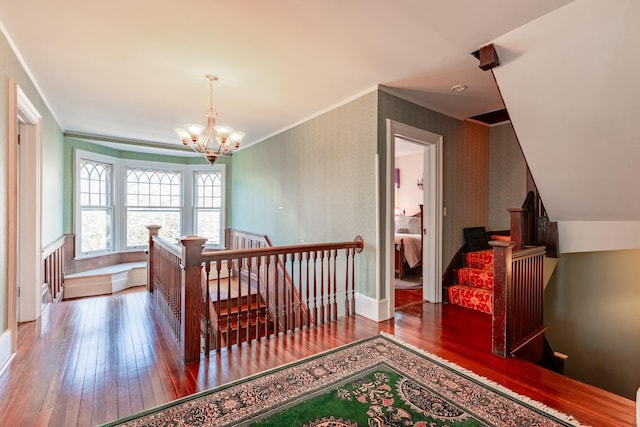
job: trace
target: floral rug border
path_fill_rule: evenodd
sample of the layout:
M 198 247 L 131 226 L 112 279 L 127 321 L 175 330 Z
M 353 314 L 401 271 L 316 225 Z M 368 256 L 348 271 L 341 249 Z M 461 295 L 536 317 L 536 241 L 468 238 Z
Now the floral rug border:
M 234 425 L 256 421 L 278 410 L 292 406 L 305 399 L 383 364 L 435 392 L 489 425 L 517 425 L 522 413 L 515 414 L 509 405 L 518 405 L 535 422 L 546 425 L 571 426 L 581 426 L 574 418 L 553 409 L 446 360 L 403 342 L 388 334 L 382 334 L 362 340 L 208 390 L 176 400 L 152 409 L 109 423 L 103 426 L 226 425 Z M 484 393 L 478 393 L 478 387 L 483 389 Z

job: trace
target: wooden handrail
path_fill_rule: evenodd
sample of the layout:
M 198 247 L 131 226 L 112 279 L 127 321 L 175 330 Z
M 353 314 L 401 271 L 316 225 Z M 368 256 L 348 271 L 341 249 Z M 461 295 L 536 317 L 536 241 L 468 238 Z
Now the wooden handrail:
M 42 255 L 43 259 L 49 256 L 55 251 L 59 248 L 64 245 L 66 237 L 67 236 L 63 236 L 58 239 L 50 244 L 42 250 Z
M 43 284 L 46 284 L 51 298 L 52 303 L 62 301 L 64 289 L 64 278 L 65 270 L 64 266 L 65 260 L 65 252 L 64 248 L 66 236 L 63 236 L 42 250 L 42 262 L 41 267 L 43 272 L 42 276 Z
M 337 320 L 339 311 L 338 302 L 344 300 L 344 315 L 355 314 L 355 254 L 360 253 L 364 245 L 359 235 L 354 241 L 321 244 L 262 247 L 260 241 L 269 243 L 265 236 L 246 235 L 247 240 L 240 239 L 241 245 L 260 246 L 217 251 L 203 250 L 205 239 L 192 236 L 181 239 L 181 247 L 158 236 L 159 226 L 149 226 L 148 276 L 149 290 L 180 343 L 183 359 L 187 362 L 200 359 L 202 343 L 206 352 L 265 337 L 286 333 L 321 322 Z M 310 304 L 314 311 L 313 316 L 309 311 Z M 337 259 L 343 250 L 344 256 Z
M 362 238 L 358 237 L 353 241 L 347 242 L 325 243 L 302 245 L 295 245 L 272 247 L 266 247 L 246 249 L 215 251 L 202 251 L 202 262 L 209 261 L 213 262 L 231 259 L 246 258 L 249 253 L 253 257 L 279 255 L 292 253 L 309 252 L 315 252 L 324 250 L 355 249 L 358 254 L 363 250 L 363 242 Z

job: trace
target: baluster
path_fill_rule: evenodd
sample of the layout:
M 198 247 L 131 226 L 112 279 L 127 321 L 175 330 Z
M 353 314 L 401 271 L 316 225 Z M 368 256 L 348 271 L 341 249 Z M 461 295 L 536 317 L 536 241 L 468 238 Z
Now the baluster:
M 320 253 L 320 324 L 324 326 L 324 296 L 325 298 L 324 291 L 324 249 Z
M 54 289 L 53 289 L 55 285 L 52 280 L 51 274 L 49 272 L 49 264 L 53 257 L 53 253 L 43 258 L 42 263 L 42 284 L 46 283 L 53 300 L 54 296 Z
M 352 268 L 351 273 L 352 271 L 351 290 L 351 312 L 354 316 L 355 314 L 355 262 L 355 258 L 356 250 L 354 247 L 352 250 L 351 248 L 352 260 Z
M 314 313 L 313 318 L 314 324 L 319 324 L 318 309 L 318 304 L 319 306 L 318 297 L 317 276 L 318 274 L 317 269 L 317 265 L 318 251 L 314 251 L 313 254 L 313 299 Z
M 264 268 L 265 272 L 266 286 L 266 304 L 268 316 L 269 316 L 266 329 L 266 336 L 268 339 L 271 335 L 272 324 L 274 321 L 273 317 L 275 313 L 272 310 L 271 302 L 270 275 L 269 269 L 270 265 L 271 256 L 265 256 L 266 264 Z
M 334 298 L 333 309 L 334 316 L 333 320 L 337 320 L 338 318 L 338 313 L 337 294 L 338 296 L 337 289 L 337 263 L 338 251 L 334 249 L 333 254 L 333 261 L 334 265 L 333 272 L 333 296 Z
M 55 300 L 56 287 L 54 271 L 53 266 L 54 268 L 55 256 L 55 250 L 50 254 L 44 258 L 43 265 L 43 282 L 47 284 L 48 289 L 51 295 L 52 300 Z
M 221 275 L 222 261 L 218 260 L 216 263 L 216 312 L 218 316 L 217 318 L 215 334 L 215 348 L 218 353 L 222 349 L 221 340 L 222 338 L 220 325 L 221 303 L 221 282 L 220 284 Z
M 62 275 L 60 267 L 61 252 L 61 248 L 57 248 L 53 253 L 53 258 L 50 264 L 50 276 L 52 276 L 49 280 L 54 282 L 52 289 L 50 286 L 51 293 L 53 298 L 57 297 L 57 296 L 60 291 L 60 279 Z
M 260 274 L 261 262 L 262 257 L 258 256 L 260 257 L 256 257 L 256 269 L 257 273 L 256 294 L 256 329 L 255 327 L 256 335 L 256 339 L 259 340 L 261 336 L 260 333 L 260 325 L 264 318 L 265 326 L 265 330 L 267 321 L 266 316 L 263 316 L 262 311 L 262 299 Z M 266 336 L 266 330 L 265 331 Z
M 279 259 L 277 255 L 274 256 L 274 261 L 273 265 L 275 270 L 274 276 L 275 300 L 275 313 L 276 315 L 274 327 L 274 333 L 277 337 L 281 330 L 281 318 L 280 295 L 279 277 L 278 268 L 278 263 Z
M 251 335 L 251 325 L 252 319 L 251 315 L 254 304 L 251 289 L 251 279 L 252 261 L 252 257 L 246 258 L 247 277 L 247 299 L 246 322 L 246 337 L 245 341 L 251 343 L 252 340 Z
M 529 259 L 525 258 L 520 261 L 521 268 L 518 280 L 519 280 L 518 285 L 519 296 L 518 305 L 519 313 L 523 314 L 516 317 L 519 329 L 518 334 L 518 342 L 523 335 L 531 323 L 532 325 L 531 312 L 530 308 L 532 304 L 524 304 L 524 298 L 531 298 L 533 295 L 529 293 L 530 288 L 527 282 L 530 273 L 529 268 Z
M 231 274 L 228 274 L 227 280 L 226 309 L 227 307 L 226 313 L 227 317 L 226 322 L 226 343 L 227 349 L 231 349 L 231 319 L 232 315 L 231 296 Z M 234 261 L 232 260 L 227 260 L 227 270 L 230 271 L 229 265 Z
M 182 336 L 181 318 L 182 296 L 182 292 L 181 287 L 185 285 L 182 282 L 182 278 L 180 270 L 180 263 L 176 257 L 174 257 L 174 267 L 173 271 L 175 275 L 175 280 L 172 287 L 175 295 L 174 304 L 174 313 L 176 321 L 175 321 L 177 333 L 180 339 L 187 338 Z
M 332 279 L 331 272 L 331 252 L 330 248 L 327 252 L 327 305 L 326 310 L 327 308 L 327 322 L 331 322 L 331 308 L 333 304 L 331 301 L 331 293 L 332 289 L 331 277 Z
M 204 325 L 204 348 L 205 354 L 208 354 L 210 350 L 211 318 L 210 307 L 210 295 L 209 282 L 210 278 L 211 262 L 207 261 L 205 264 L 205 284 L 204 303 L 203 307 Z
M 332 281 L 333 277 L 332 268 L 332 254 L 331 250 L 326 250 L 326 263 L 327 267 L 326 284 L 326 288 L 325 292 L 327 297 L 326 302 L 326 319 L 325 317 L 327 323 L 332 321 L 332 309 L 333 303 L 332 296 L 333 285 Z
M 45 258 L 44 263 L 44 281 L 47 285 L 53 302 L 57 291 L 57 273 L 56 269 L 57 265 L 57 249 L 55 249 Z
M 57 281 L 56 298 L 62 290 L 63 286 L 64 270 L 64 258 L 65 254 L 64 247 L 63 245 L 57 253 L 56 269 L 57 271 L 56 275 L 58 279 Z
M 56 298 L 61 291 L 63 287 L 64 269 L 64 255 L 65 257 L 64 244 L 57 253 L 57 258 L 56 265 L 57 273 L 56 275 L 58 279 L 57 281 Z
M 290 259 L 291 269 L 290 277 L 291 281 L 290 286 L 286 286 L 286 289 L 288 297 L 288 313 L 289 327 L 288 327 L 290 331 L 295 331 L 296 327 L 296 321 L 297 319 L 295 309 L 295 253 L 291 252 L 289 256 Z M 287 283 L 286 278 L 286 271 L 285 269 L 284 282 Z
M 303 253 L 298 251 L 298 291 L 297 306 L 296 327 L 302 330 L 303 322 L 302 303 L 304 298 L 303 289 L 302 263 Z
M 350 316 L 349 293 L 349 255 L 350 251 L 347 247 L 347 249 L 345 249 L 345 314 L 346 316 Z
M 47 283 L 48 289 L 50 293 L 53 301 L 55 299 L 56 285 L 56 279 L 54 267 L 55 265 L 55 256 L 56 252 L 52 251 L 44 260 L 44 269 L 43 279 L 44 283 Z
M 285 318 L 284 323 L 285 333 L 288 333 L 291 329 L 291 315 L 290 310 L 291 294 L 291 290 L 289 286 L 287 279 L 290 275 L 289 271 L 286 266 L 288 265 L 287 260 L 288 257 L 287 254 L 281 254 L 284 262 L 282 269 L 282 273 L 281 278 L 282 282 L 281 284 L 283 295 L 283 304 L 284 316 Z
M 306 314 L 306 325 L 308 329 L 310 326 L 311 318 L 309 309 L 310 299 L 310 290 L 309 273 L 309 269 L 310 253 L 308 250 L 306 253 L 306 294 L 305 298 Z
M 283 318 L 282 321 L 283 331 L 286 335 L 289 329 L 288 301 L 288 296 L 286 280 L 287 266 L 287 255 L 283 253 L 282 257 L 282 261 L 278 263 L 278 267 L 281 263 L 282 267 L 282 282 L 278 288 L 281 293 L 282 314 Z M 278 279 L 280 279 L 280 275 L 279 268 L 277 268 Z M 280 259 L 279 255 L 276 256 Z
M 282 285 L 283 299 L 284 321 L 284 325 L 285 333 L 288 333 L 291 329 L 290 296 L 291 298 L 290 289 L 287 282 L 287 277 L 290 276 L 287 269 L 288 262 L 287 261 L 288 257 L 286 253 L 282 255 L 283 262 L 282 267 Z
M 241 342 L 242 322 L 242 315 L 244 311 L 244 305 L 242 301 L 242 283 L 241 283 L 243 264 L 243 258 L 238 258 L 236 261 L 238 265 L 238 283 L 237 285 L 238 289 L 238 293 L 236 299 L 236 345 L 240 346 Z

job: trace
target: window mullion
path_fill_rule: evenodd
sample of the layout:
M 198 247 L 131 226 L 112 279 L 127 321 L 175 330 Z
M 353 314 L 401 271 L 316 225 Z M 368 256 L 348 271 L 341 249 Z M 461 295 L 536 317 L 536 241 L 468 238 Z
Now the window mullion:
M 113 195 L 114 213 L 114 220 L 115 236 L 116 240 L 115 245 L 117 251 L 122 251 L 125 247 L 126 239 L 124 234 L 125 232 L 126 216 L 126 202 L 125 198 L 126 190 L 126 183 L 123 164 L 120 160 L 116 166 L 114 179 L 115 183 L 114 187 L 116 190 Z

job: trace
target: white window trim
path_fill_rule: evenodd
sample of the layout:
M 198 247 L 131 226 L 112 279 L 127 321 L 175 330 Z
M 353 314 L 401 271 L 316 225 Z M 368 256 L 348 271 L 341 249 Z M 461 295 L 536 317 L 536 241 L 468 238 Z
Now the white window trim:
M 194 165 L 190 167 L 187 187 L 188 187 L 187 199 L 185 201 L 185 206 L 188 206 L 189 211 L 187 229 L 192 230 L 195 235 L 195 217 L 196 213 L 195 204 L 195 191 L 194 182 L 195 172 L 202 171 L 213 171 L 217 170 L 221 172 L 221 182 L 222 190 L 221 199 L 220 225 L 220 243 L 216 245 L 209 243 L 204 244 L 206 249 L 216 250 L 225 249 L 226 199 L 226 165 L 222 164 L 215 164 L 213 165 Z
M 205 165 L 190 165 L 139 160 L 124 159 L 78 149 L 74 149 L 74 185 L 72 198 L 74 209 L 73 225 L 76 236 L 80 236 L 80 209 L 78 197 L 79 187 L 79 164 L 81 159 L 106 163 L 113 165 L 113 194 L 112 201 L 113 223 L 112 250 L 98 251 L 87 253 L 78 252 L 74 255 L 77 259 L 93 257 L 113 253 L 131 252 L 146 249 L 147 245 L 132 246 L 126 247 L 126 168 L 134 167 L 180 172 L 182 176 L 181 231 L 183 235 L 195 235 L 194 180 L 194 172 L 217 170 L 221 171 L 222 181 L 222 202 L 220 228 L 220 245 L 207 244 L 205 249 L 223 249 L 225 245 L 225 238 L 224 231 L 226 224 L 226 168 L 225 164 Z
M 112 196 L 111 200 L 112 218 L 112 236 L 111 249 L 98 250 L 87 252 L 80 251 L 81 244 L 76 245 L 76 251 L 75 258 L 87 258 L 105 255 L 115 252 L 116 243 L 115 228 L 115 205 L 117 202 L 115 198 L 115 193 L 116 167 L 114 162 L 114 158 L 111 157 L 79 150 L 74 150 L 74 189 L 73 193 L 74 219 L 73 219 L 75 234 L 80 243 L 82 240 L 82 231 L 80 226 L 81 208 L 79 197 L 80 185 L 80 177 L 78 173 L 82 159 L 113 165 L 113 173 L 111 185 Z
M 121 206 L 121 208 L 116 210 L 116 215 L 118 219 L 115 232 L 118 234 L 118 244 L 119 252 L 127 252 L 138 251 L 146 249 L 148 245 L 143 245 L 127 246 L 126 226 L 127 220 L 126 216 L 127 212 L 126 196 L 127 176 L 127 168 L 135 168 L 159 170 L 177 172 L 181 174 L 181 183 L 182 185 L 180 213 L 181 211 L 181 222 L 180 227 L 184 234 L 192 234 L 184 231 L 192 229 L 185 226 L 185 213 L 186 208 L 185 191 L 185 178 L 188 177 L 188 166 L 180 164 L 170 163 L 161 163 L 150 161 L 122 159 L 117 159 L 120 160 L 117 168 L 120 172 L 120 180 L 116 182 L 120 187 L 117 192 L 121 202 L 115 206 Z

